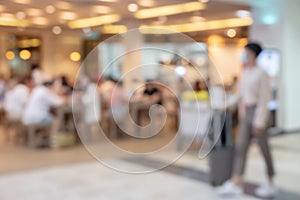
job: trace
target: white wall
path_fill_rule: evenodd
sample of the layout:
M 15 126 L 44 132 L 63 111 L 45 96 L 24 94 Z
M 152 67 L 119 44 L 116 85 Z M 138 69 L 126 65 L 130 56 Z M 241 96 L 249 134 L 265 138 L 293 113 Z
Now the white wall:
M 270 47 L 280 49 L 282 56 L 282 63 L 279 80 L 279 108 L 277 118 L 277 123 L 279 127 L 287 131 L 300 130 L 300 94 L 297 90 L 297 85 L 299 81 L 300 67 L 299 51 L 300 37 L 299 39 L 300 31 L 299 14 L 300 0 L 278 0 L 273 4 L 268 4 L 268 9 L 271 9 L 278 19 L 277 23 L 268 25 L 266 24 L 262 24 L 260 18 L 266 10 L 262 7 L 253 7 L 253 11 L 255 22 L 250 30 L 250 39 L 261 42 L 266 47 Z
M 285 118 L 283 126 L 285 129 L 290 130 L 300 129 L 300 93 L 298 87 L 299 82 L 300 66 L 299 51 L 300 37 L 300 26 L 299 19 L 300 15 L 299 11 L 300 5 L 300 0 L 286 0 L 285 14 L 284 33 L 283 63 L 282 69 L 284 73 L 282 73 L 282 84 L 284 84 L 282 95 L 281 97 L 282 99 L 285 113 L 284 114 Z

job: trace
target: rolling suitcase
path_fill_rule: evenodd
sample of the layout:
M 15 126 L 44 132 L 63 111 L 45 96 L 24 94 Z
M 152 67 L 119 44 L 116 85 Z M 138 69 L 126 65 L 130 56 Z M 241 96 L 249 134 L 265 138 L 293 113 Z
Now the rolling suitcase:
M 210 153 L 209 158 L 210 176 L 210 180 L 211 184 L 215 186 L 223 184 L 227 180 L 231 178 L 234 158 L 234 150 L 232 130 L 232 116 L 230 112 L 226 112 L 226 117 L 224 112 L 215 112 L 213 116 L 213 131 L 215 136 L 216 144 Z M 222 130 L 219 138 L 215 134 L 216 130 Z M 221 125 L 224 118 L 225 118 L 224 125 Z M 219 128 L 222 126 L 222 129 Z

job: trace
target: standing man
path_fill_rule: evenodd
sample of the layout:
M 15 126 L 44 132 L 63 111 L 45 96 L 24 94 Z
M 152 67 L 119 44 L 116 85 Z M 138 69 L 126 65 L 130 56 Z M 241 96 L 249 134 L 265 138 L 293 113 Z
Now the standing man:
M 268 142 L 268 137 L 266 131 L 268 119 L 268 110 L 267 105 L 270 99 L 269 77 L 265 71 L 257 66 L 256 60 L 262 49 L 260 45 L 255 43 L 250 43 L 245 46 L 245 50 L 242 59 L 244 69 L 240 80 L 239 87 L 239 135 L 237 140 L 234 166 L 232 178 L 224 183 L 217 191 L 220 196 L 234 196 L 242 194 L 242 179 L 244 172 L 248 150 L 252 139 L 255 139 L 260 148 L 266 164 L 268 177 L 268 184 L 262 185 L 255 190 L 255 194 L 260 197 L 272 197 L 276 195 L 276 190 L 273 184 L 274 170 L 272 158 Z

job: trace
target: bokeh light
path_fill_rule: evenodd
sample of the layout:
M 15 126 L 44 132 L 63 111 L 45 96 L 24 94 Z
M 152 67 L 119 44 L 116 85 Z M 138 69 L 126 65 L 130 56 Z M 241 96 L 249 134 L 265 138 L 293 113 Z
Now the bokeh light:
M 30 59 L 31 55 L 31 52 L 29 50 L 23 49 L 25 50 L 21 50 L 19 54 L 20 58 L 24 60 L 26 60 Z
M 76 62 L 80 61 L 81 57 L 81 56 L 79 52 L 74 51 L 74 53 L 73 51 L 70 55 L 70 59 L 75 62 Z

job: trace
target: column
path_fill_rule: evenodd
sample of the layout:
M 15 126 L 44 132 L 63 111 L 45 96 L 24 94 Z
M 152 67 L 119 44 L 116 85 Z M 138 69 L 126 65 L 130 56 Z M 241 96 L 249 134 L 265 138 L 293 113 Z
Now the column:
M 7 62 L 7 60 L 5 56 L 6 50 L 7 52 L 6 46 L 7 48 L 6 42 L 7 44 L 7 34 L 4 32 L 0 32 L 0 45 L 1 43 L 0 48 L 0 74 L 4 74 L 7 78 L 9 75 L 9 71 L 10 73 L 9 68 Z
M 139 31 L 139 30 L 133 27 L 138 27 L 138 25 L 127 23 L 127 28 L 128 26 L 129 31 L 123 34 L 123 43 L 125 51 L 124 60 L 124 65 L 122 69 L 122 72 L 124 76 L 123 78 L 125 89 L 129 90 L 134 85 L 133 80 L 136 79 L 140 82 L 143 81 L 142 73 L 140 67 L 142 63 L 142 51 L 140 50 L 136 50 L 142 48 L 143 44 L 143 36 Z

